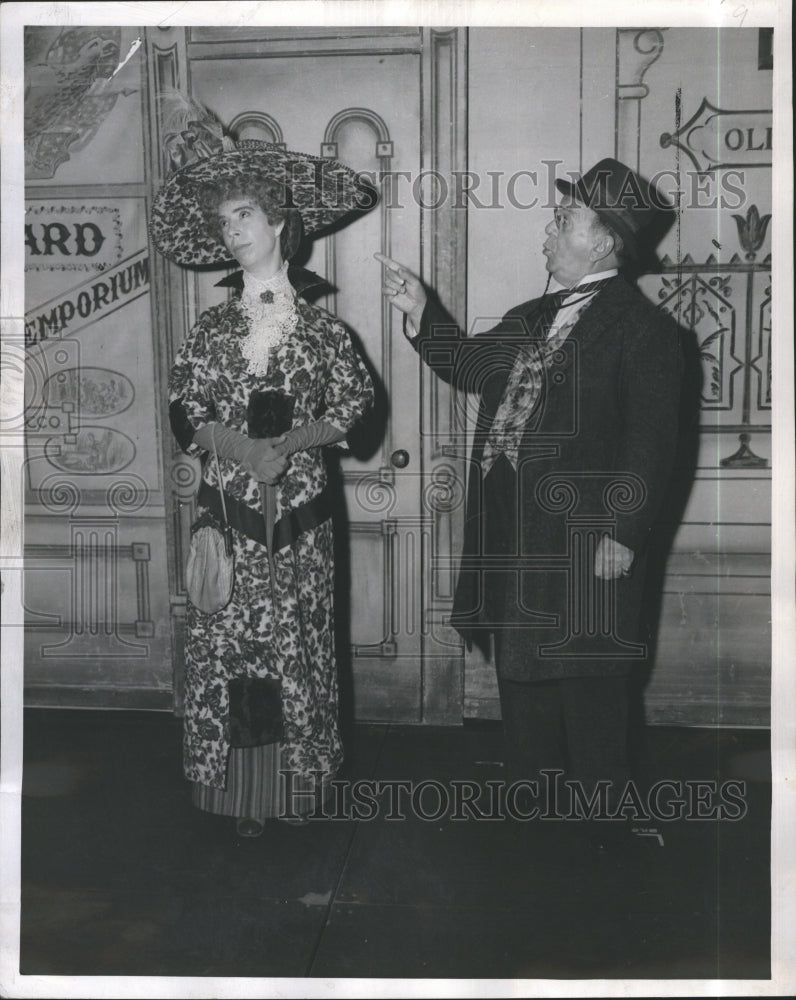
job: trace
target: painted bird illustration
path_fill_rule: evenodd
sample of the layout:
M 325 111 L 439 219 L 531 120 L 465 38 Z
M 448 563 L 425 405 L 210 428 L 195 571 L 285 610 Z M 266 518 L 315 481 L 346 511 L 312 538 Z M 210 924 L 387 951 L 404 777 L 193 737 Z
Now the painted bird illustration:
M 89 27 L 65 28 L 42 28 L 26 27 L 25 34 L 24 130 L 27 163 L 32 176 L 52 176 L 57 167 L 71 152 L 82 148 L 91 140 L 120 95 L 135 93 L 134 89 L 120 87 L 108 88 L 107 84 L 119 63 L 121 28 L 100 29 Z

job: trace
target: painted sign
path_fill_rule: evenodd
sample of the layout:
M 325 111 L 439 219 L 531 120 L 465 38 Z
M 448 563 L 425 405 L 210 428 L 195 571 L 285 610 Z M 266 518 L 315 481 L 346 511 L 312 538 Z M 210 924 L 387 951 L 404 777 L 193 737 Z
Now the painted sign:
M 25 228 L 25 270 L 68 270 L 103 271 L 122 259 L 122 227 L 121 214 L 118 207 L 77 204 L 35 204 L 27 206 Z
M 731 167 L 770 167 L 772 163 L 772 146 L 773 122 L 771 110 L 724 110 L 716 107 L 705 97 L 697 111 L 682 127 L 673 133 L 664 132 L 660 137 L 660 145 L 664 148 L 675 146 L 682 150 L 690 159 L 698 172 L 703 173 Z
M 148 250 L 144 249 L 103 274 L 102 278 L 92 278 L 28 312 L 25 324 L 25 342 L 27 347 L 32 347 L 41 341 L 60 336 L 66 331 L 73 335 L 99 318 L 129 303 L 149 291 L 150 275 Z

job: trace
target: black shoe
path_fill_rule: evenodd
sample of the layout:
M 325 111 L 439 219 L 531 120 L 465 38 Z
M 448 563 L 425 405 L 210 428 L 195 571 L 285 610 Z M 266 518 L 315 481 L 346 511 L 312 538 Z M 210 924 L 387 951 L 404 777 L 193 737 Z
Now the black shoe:
M 307 814 L 298 814 L 298 815 L 278 817 L 280 821 L 292 826 L 304 826 L 308 825 L 310 821 Z
M 237 819 L 236 824 L 236 831 L 239 837 L 254 838 L 261 836 L 264 829 L 264 824 L 259 820 L 249 817 L 242 817 Z

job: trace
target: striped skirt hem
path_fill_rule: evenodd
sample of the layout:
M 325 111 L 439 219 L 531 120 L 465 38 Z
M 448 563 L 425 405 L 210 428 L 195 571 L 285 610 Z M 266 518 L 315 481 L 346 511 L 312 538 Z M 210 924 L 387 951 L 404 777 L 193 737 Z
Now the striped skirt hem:
M 280 744 L 273 744 L 249 748 L 231 748 L 229 752 L 226 789 L 219 789 L 196 782 L 192 783 L 192 800 L 194 805 L 204 811 L 225 816 L 253 818 L 262 821 L 268 819 L 311 812 L 320 807 L 328 788 L 328 778 L 323 781 L 292 774 L 287 778 L 280 773 L 281 758 Z

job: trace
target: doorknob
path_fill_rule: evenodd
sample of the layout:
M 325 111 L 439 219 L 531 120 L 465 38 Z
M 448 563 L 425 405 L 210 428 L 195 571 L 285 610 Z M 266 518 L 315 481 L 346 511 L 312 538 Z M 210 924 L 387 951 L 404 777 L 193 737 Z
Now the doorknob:
M 402 448 L 393 452 L 391 456 L 391 462 L 394 467 L 399 468 L 405 468 L 409 463 L 410 457 L 408 452 Z

